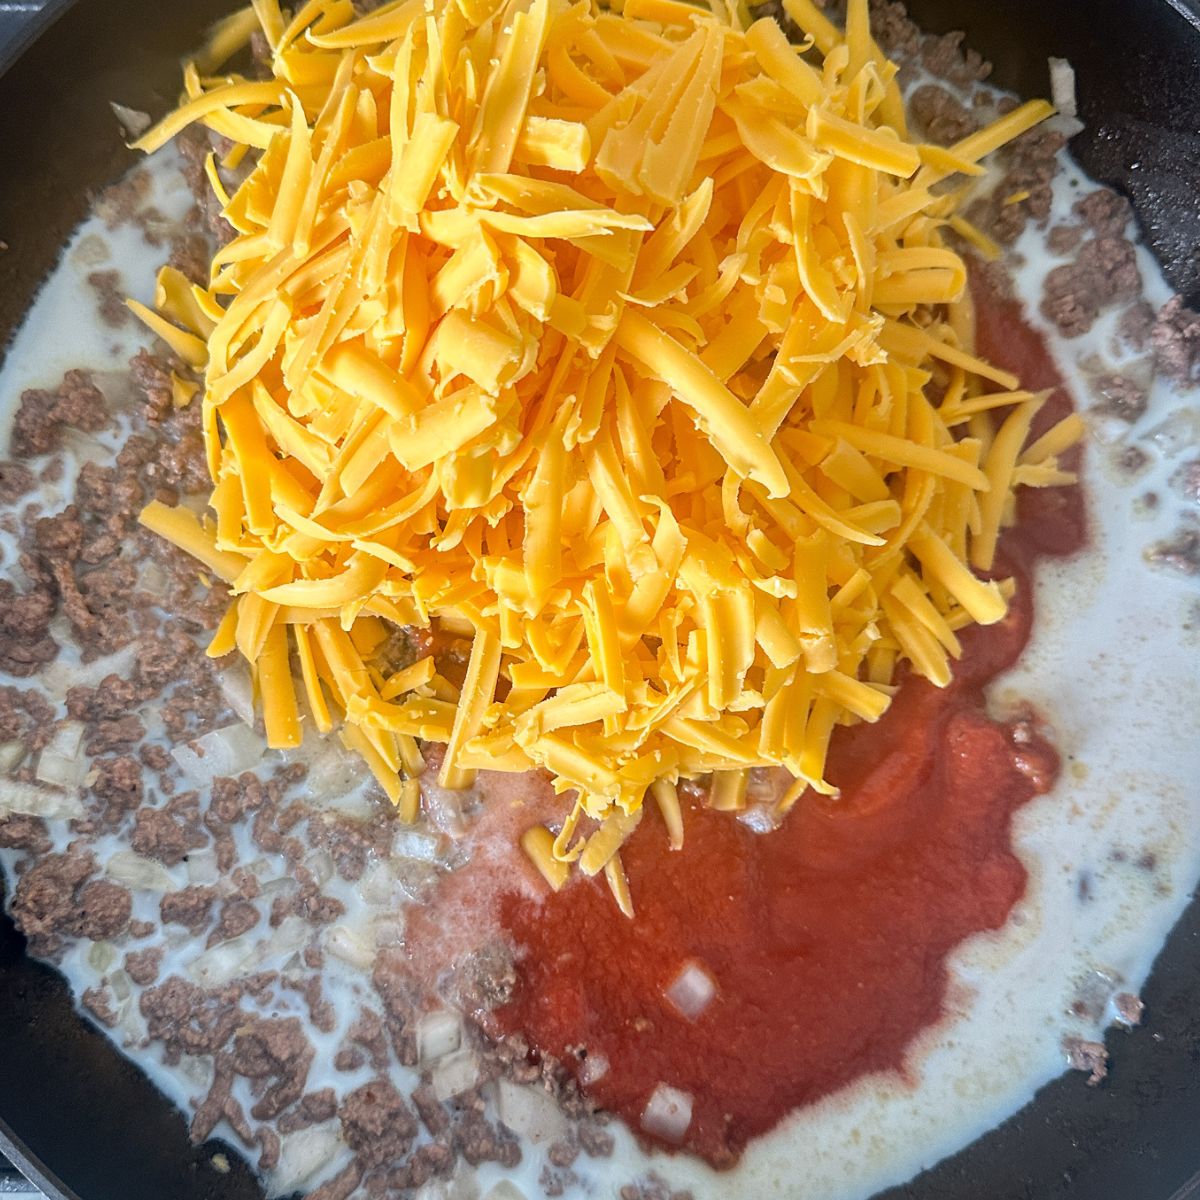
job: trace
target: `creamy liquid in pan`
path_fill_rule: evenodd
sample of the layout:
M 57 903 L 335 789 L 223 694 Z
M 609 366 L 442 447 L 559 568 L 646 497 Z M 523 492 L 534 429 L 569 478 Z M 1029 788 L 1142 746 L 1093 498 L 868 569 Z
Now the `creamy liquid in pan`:
M 995 685 L 991 699 L 999 712 L 1027 699 L 1048 719 L 1065 766 L 1056 789 L 1024 806 L 1015 817 L 1015 846 L 1030 873 L 1027 893 L 1002 931 L 973 937 L 951 959 L 950 1013 L 911 1049 L 908 1084 L 893 1076 L 874 1076 L 786 1119 L 775 1131 L 750 1145 L 738 1169 L 718 1175 L 697 1160 L 642 1152 L 622 1125 L 612 1125 L 618 1143 L 612 1159 L 579 1159 L 577 1195 L 614 1197 L 622 1185 L 651 1171 L 698 1197 L 804 1197 L 808 1200 L 860 1200 L 931 1165 L 1005 1119 L 1064 1068 L 1063 1035 L 1100 1036 L 1107 1018 L 1089 1024 L 1069 1014 L 1080 992 L 1137 991 L 1200 875 L 1200 749 L 1194 709 L 1200 662 L 1195 623 L 1197 583 L 1145 565 L 1144 547 L 1174 531 L 1183 505 L 1167 482 L 1187 448 L 1196 449 L 1195 400 L 1158 381 L 1147 412 L 1126 438 L 1149 450 L 1152 464 L 1134 487 L 1107 471 L 1109 430 L 1097 423 L 1085 465 L 1093 545 L 1075 560 L 1039 563 L 1034 634 L 1020 665 Z M 22 388 L 55 385 L 70 366 L 118 372 L 145 338 L 140 331 L 101 326 L 85 277 L 92 269 L 117 267 L 130 294 L 149 303 L 160 256 L 132 226 L 110 232 L 94 217 L 78 231 L 11 346 L 0 374 L 0 428 L 9 429 Z M 334 1072 L 332 1059 L 362 1000 L 371 994 L 369 954 L 354 966 L 356 937 L 389 905 L 373 906 L 335 876 L 325 887 L 346 904 L 344 954 L 327 956 L 325 989 L 339 1017 L 331 1035 L 308 1028 L 317 1052 L 307 1086 L 350 1091 L 372 1075 Z M 267 1183 L 274 1193 L 313 1187 L 348 1161 L 336 1120 L 284 1139 L 284 1161 Z M 1092 355 L 1119 367 L 1110 315 L 1086 337 L 1065 343 L 1049 330 L 1049 343 L 1078 400 L 1085 398 Z M 1035 323 L 1042 277 L 1057 262 L 1031 227 L 1017 245 L 1017 286 Z M 158 1047 L 132 1054 L 165 1094 L 182 1106 L 208 1089 L 205 1072 L 166 1067 Z M 155 918 L 161 892 L 215 879 L 215 865 L 194 854 L 151 889 L 134 890 L 134 917 Z M 203 942 L 183 935 L 166 952 L 161 973 L 219 980 L 230 964 L 211 954 L 198 964 Z M 536 1180 L 544 1155 L 529 1146 L 515 1172 L 485 1164 L 473 1177 L 483 1195 L 504 1177 L 530 1198 L 543 1194 Z M 179 217 L 191 202 L 169 151 L 152 161 L 157 206 Z M 74 943 L 61 966 L 77 996 L 107 970 L 104 949 Z M 65 651 L 40 680 L 49 692 L 122 668 L 121 655 L 80 668 Z M 64 479 L 72 481 L 81 462 L 113 454 L 119 433 L 69 441 Z M 1052 225 L 1090 185 L 1069 161 L 1057 179 Z M 1147 297 L 1157 307 L 1170 295 L 1155 262 L 1139 250 Z M 313 779 L 336 780 L 354 767 L 317 746 Z M 259 859 L 266 880 L 285 871 L 282 858 L 261 854 L 242 829 L 244 861 Z M 295 950 L 284 935 L 259 955 L 260 969 L 278 969 Z M 133 1042 L 145 1030 L 134 1004 L 113 1038 Z M 1117 1041 L 1111 1070 L 1138 1051 L 1143 1032 Z M 1135 497 L 1151 489 L 1165 499 L 1153 516 L 1137 515 Z M 423 1196 L 478 1194 L 461 1180 L 437 1185 Z M 298 995 L 280 992 L 277 1012 L 305 1015 Z M 352 812 L 365 802 L 342 782 L 338 807 Z M 65 820 L 48 822 L 59 851 L 71 840 Z M 51 484 L 40 495 L 47 512 L 66 503 Z M 111 837 L 96 848 L 102 862 L 126 848 Z M 0 534 L 3 564 L 14 562 L 12 539 Z M 420 833 L 408 835 L 405 853 L 423 853 Z M 0 850 L 0 863 L 10 870 L 15 852 Z M 1152 870 L 1135 865 L 1152 854 Z

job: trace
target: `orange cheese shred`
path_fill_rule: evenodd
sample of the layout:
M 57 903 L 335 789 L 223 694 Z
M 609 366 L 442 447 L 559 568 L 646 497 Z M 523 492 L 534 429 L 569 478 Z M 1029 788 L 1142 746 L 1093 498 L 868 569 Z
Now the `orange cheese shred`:
M 1067 421 L 1024 450 L 1036 398 L 972 352 L 965 265 L 944 231 L 982 241 L 954 210 L 968 190 L 932 190 L 1053 111 L 1041 101 L 1025 105 L 945 152 L 910 137 L 893 76 L 856 1 L 846 35 L 807 0 L 784 1 L 816 49 L 790 46 L 778 24 L 666 0 L 626 0 L 622 13 L 569 0 L 397 0 L 361 17 L 343 0 L 310 0 L 290 25 L 274 0 L 256 0 L 229 28 L 229 47 L 259 26 L 272 50 L 271 79 L 212 78 L 189 65 L 182 105 L 138 141 L 149 152 L 197 120 L 235 143 L 207 174 L 236 234 L 215 258 L 209 287 L 186 288 L 167 270 L 156 311 L 134 310 L 204 377 L 202 405 L 215 520 L 151 503 L 142 520 L 233 586 L 236 596 L 214 650 L 239 649 L 254 666 L 271 745 L 295 746 L 307 721 L 359 753 L 407 820 L 417 815 L 418 738 L 445 744 L 441 785 L 468 788 L 477 769 L 546 771 L 563 799 L 562 832 L 538 826 L 523 844 L 550 887 L 562 887 L 571 862 L 605 876 L 623 910 L 632 911 L 619 852 L 650 795 L 678 849 L 685 833 L 675 784 L 710 776 L 719 808 L 741 808 L 750 769 L 776 767 L 823 793 L 826 748 L 835 725 L 880 718 L 901 662 L 940 685 L 949 680 L 962 626 L 1002 618 L 1007 591 L 985 580 L 1015 485 L 1066 481 L 1056 459 L 1083 431 Z M 407 667 L 374 659 L 393 624 L 428 626 L 471 644 L 463 683 L 432 654 Z M 585 841 L 570 845 L 582 813 L 594 823 Z M 926 396 L 935 378 L 947 398 L 938 408 Z

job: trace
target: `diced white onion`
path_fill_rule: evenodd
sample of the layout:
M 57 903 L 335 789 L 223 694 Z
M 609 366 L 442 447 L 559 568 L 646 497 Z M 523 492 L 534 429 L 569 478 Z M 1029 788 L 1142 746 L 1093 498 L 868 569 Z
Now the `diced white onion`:
M 187 968 L 187 973 L 197 983 L 206 988 L 220 987 L 243 975 L 250 973 L 256 963 L 255 945 L 249 937 L 243 936 L 216 945 L 200 954 Z
M 38 816 L 48 819 L 67 820 L 82 817 L 84 813 L 83 805 L 78 795 L 40 787 L 36 785 L 12 779 L 0 779 L 0 817 L 15 814 Z
M 216 850 L 209 848 L 188 851 L 186 867 L 189 884 L 212 884 L 218 881 L 220 876 L 217 864 Z
M 132 140 L 137 138 L 149 128 L 152 122 L 150 115 L 143 111 L 126 106 L 116 102 L 110 102 L 110 106 L 120 125 L 126 137 Z
M 19 740 L 0 743 L 0 772 L 6 772 L 11 770 L 19 763 L 26 753 L 26 744 Z
M 266 748 L 264 740 L 246 725 L 240 723 L 212 731 L 193 741 L 173 748 L 172 755 L 184 773 L 197 782 L 208 782 L 219 777 L 235 776 L 254 767 L 262 758 Z
M 68 759 L 79 758 L 85 730 L 84 725 L 77 721 L 65 721 L 58 726 L 44 749 Z
M 417 1027 L 417 1050 L 419 1061 L 424 1064 L 441 1058 L 460 1049 L 462 1031 L 458 1017 L 454 1014 L 443 1010 L 426 1014 L 420 1018 Z
M 88 948 L 87 959 L 89 966 L 99 974 L 103 975 L 116 959 L 116 951 L 112 943 L 108 941 L 96 941 Z
M 253 685 L 247 664 L 239 655 L 234 660 L 221 668 L 218 681 L 221 692 L 233 713 L 246 725 L 253 728 L 255 724 L 255 711 L 253 701 Z
M 1148 436 L 1166 458 L 1172 458 L 1195 445 L 1200 439 L 1200 408 L 1183 408 L 1174 412 L 1164 421 L 1149 432 Z
M 507 1079 L 501 1079 L 498 1084 L 497 1101 L 497 1113 L 500 1121 L 516 1134 L 535 1144 L 551 1142 L 565 1136 L 567 1129 L 566 1118 L 554 1098 L 538 1085 L 521 1085 Z
M 716 993 L 716 986 L 710 975 L 695 961 L 686 962 L 666 991 L 667 999 L 679 1012 L 690 1020 L 696 1020 L 711 1002 Z
M 110 973 L 108 979 L 109 985 L 116 1000 L 121 1003 L 127 1001 L 132 993 L 132 982 L 126 971 L 118 968 Z
M 278 1164 L 270 1176 L 269 1193 L 273 1195 L 287 1195 L 297 1190 L 332 1161 L 344 1146 L 340 1135 L 338 1121 L 332 1120 L 296 1133 L 284 1135 L 280 1138 L 280 1152 Z
M 370 905 L 387 905 L 392 903 L 397 886 L 397 880 L 392 864 L 386 861 L 379 861 L 371 865 L 357 885 L 358 894 Z
M 403 944 L 406 927 L 406 923 L 402 912 L 386 912 L 377 916 L 373 923 L 375 943 L 377 947 Z
M 1050 57 L 1048 61 L 1050 78 L 1052 102 L 1060 114 L 1073 118 L 1078 116 L 1077 110 L 1075 73 L 1069 62 L 1062 58 Z
M 164 866 L 160 863 L 130 850 L 121 850 L 112 854 L 105 865 L 105 875 L 131 889 L 163 893 L 175 890 L 178 885 Z
M 580 1067 L 579 1080 L 586 1087 L 592 1085 L 602 1078 L 608 1073 L 610 1066 L 609 1060 L 603 1054 L 590 1052 Z
M 299 750 L 288 755 L 289 760 L 304 762 L 308 770 L 303 786 L 306 800 L 314 807 L 368 820 L 374 813 L 374 805 L 367 793 L 366 785 L 370 773 L 363 770 L 361 759 L 347 751 L 331 738 L 306 738 L 305 743 Z
M 420 788 L 424 807 L 433 825 L 441 832 L 452 838 L 457 839 L 465 835 L 467 827 L 463 809 L 470 792 L 463 790 L 449 790 L 437 783 L 435 773 L 427 770 L 420 778 Z
M 312 874 L 319 885 L 323 885 L 329 882 L 334 873 L 334 864 L 332 854 L 327 850 L 322 849 L 313 852 L 305 859 L 305 866 Z
M 442 1059 L 432 1073 L 431 1084 L 438 1100 L 445 1102 L 475 1086 L 479 1078 L 478 1064 L 473 1053 L 464 1050 Z
M 153 559 L 144 559 L 139 569 L 137 579 L 138 588 L 157 599 L 161 599 L 165 596 L 169 582 L 169 577 L 162 564 Z
M 284 919 L 273 933 L 258 944 L 253 961 L 254 969 L 281 966 L 283 960 L 294 954 L 306 945 L 313 932 L 312 927 L 302 917 L 292 915 Z
M 690 1094 L 660 1082 L 656 1087 L 642 1114 L 640 1125 L 645 1131 L 668 1141 L 677 1142 L 681 1140 L 691 1123 L 693 1098 Z
M 38 781 L 70 791 L 81 787 L 89 772 L 89 764 L 82 755 L 75 757 L 65 757 L 46 748 L 39 756 L 35 774 Z
M 483 1200 L 527 1200 L 526 1194 L 515 1185 L 505 1180 L 496 1184 L 485 1193 Z
M 772 832 L 778 828 L 779 822 L 778 809 L 774 803 L 751 804 L 736 814 L 738 820 L 753 832 L 757 834 L 763 834 Z
M 432 833 L 400 828 L 393 838 L 392 852 L 395 857 L 428 862 L 435 862 L 444 856 L 448 845 L 444 837 Z
M 369 969 L 375 961 L 376 953 L 373 943 L 359 931 L 343 925 L 336 925 L 329 929 L 324 939 L 324 947 L 332 955 L 353 966 L 363 969 Z

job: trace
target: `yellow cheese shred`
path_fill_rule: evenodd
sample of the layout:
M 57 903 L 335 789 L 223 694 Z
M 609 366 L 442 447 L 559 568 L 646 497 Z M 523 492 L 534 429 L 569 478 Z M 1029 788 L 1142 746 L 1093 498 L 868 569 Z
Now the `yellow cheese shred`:
M 770 17 L 743 25 L 744 7 L 627 0 L 620 14 L 588 0 L 397 0 L 363 17 L 345 0 L 311 0 L 290 20 L 273 0 L 256 0 L 225 24 L 205 63 L 187 65 L 182 104 L 136 143 L 149 153 L 198 120 L 234 144 L 206 173 L 236 235 L 216 256 L 207 288 L 164 273 L 155 310 L 131 306 L 205 380 L 201 402 L 214 520 L 152 502 L 141 520 L 232 587 L 211 653 L 239 651 L 252 663 L 271 745 L 295 746 L 309 723 L 359 753 L 406 821 L 418 816 L 419 739 L 443 743 L 441 785 L 468 788 L 477 769 L 546 771 L 563 802 L 562 821 L 526 831 L 521 845 L 550 888 L 562 887 L 573 867 L 606 878 L 622 911 L 633 912 L 620 854 L 650 795 L 675 850 L 685 845 L 679 781 L 705 780 L 713 806 L 735 812 L 747 803 L 749 770 L 782 767 L 795 778 L 781 811 L 807 787 L 831 795 L 824 758 L 834 727 L 882 716 L 902 662 L 940 686 L 949 681 L 964 625 L 1000 621 L 1012 587 L 986 580 L 1016 485 L 1067 482 L 1057 459 L 1083 432 L 1078 418 L 1062 422 L 1025 447 L 1039 400 L 975 353 L 965 267 L 946 230 L 991 255 L 995 247 L 955 211 L 985 156 L 1053 111 L 1033 101 L 945 151 L 909 136 L 894 74 L 871 35 L 864 0 L 852 0 L 846 35 L 809 0 L 783 3 L 816 48 L 803 57 Z M 434 652 L 401 669 L 378 658 L 391 625 L 420 625 L 470 648 L 464 679 Z M 259 27 L 272 51 L 270 79 L 209 74 Z M 933 190 L 956 173 L 968 186 Z

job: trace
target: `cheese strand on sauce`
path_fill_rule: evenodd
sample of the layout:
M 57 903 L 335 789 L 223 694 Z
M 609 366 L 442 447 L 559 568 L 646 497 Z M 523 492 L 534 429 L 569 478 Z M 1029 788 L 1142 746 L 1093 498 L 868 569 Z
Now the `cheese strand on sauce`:
M 782 765 L 804 786 L 829 794 L 824 757 L 833 728 L 882 715 L 900 662 L 944 686 L 965 624 L 1004 616 L 1007 586 L 986 580 L 1016 482 L 1063 482 L 1055 458 L 1080 432 L 1075 424 L 1038 440 L 1032 466 L 1020 457 L 1039 399 L 972 354 L 965 267 L 943 230 L 972 231 L 934 185 L 1052 113 L 1033 101 L 946 151 L 909 138 L 894 73 L 868 34 L 865 0 L 851 0 L 850 42 L 806 2 L 787 5 L 820 53 L 794 48 L 769 18 L 743 28 L 674 0 L 627 0 L 623 14 L 567 0 L 398 0 L 360 18 L 344 0 L 310 0 L 288 24 L 274 0 L 258 0 L 209 55 L 208 70 L 258 23 L 272 50 L 269 81 L 203 77 L 189 66 L 185 103 L 135 144 L 150 153 L 195 120 L 232 141 L 223 166 L 254 163 L 239 186 L 209 163 L 234 238 L 216 254 L 208 287 L 189 288 L 167 272 L 150 325 L 205 374 L 202 421 L 214 487 L 208 524 L 151 505 L 143 520 L 231 582 L 231 609 L 212 652 L 242 651 L 254 668 L 273 745 L 296 745 L 304 722 L 340 729 L 410 820 L 422 740 L 447 744 L 441 782 L 468 787 L 477 769 L 546 770 L 565 799 L 562 830 L 526 838 L 526 850 L 556 889 L 574 860 L 622 887 L 619 851 L 651 789 L 677 846 L 683 844 L 677 780 L 713 775 L 721 808 L 744 805 L 748 769 Z M 390 625 L 438 626 L 473 640 L 461 688 L 428 665 L 385 677 L 374 656 Z

